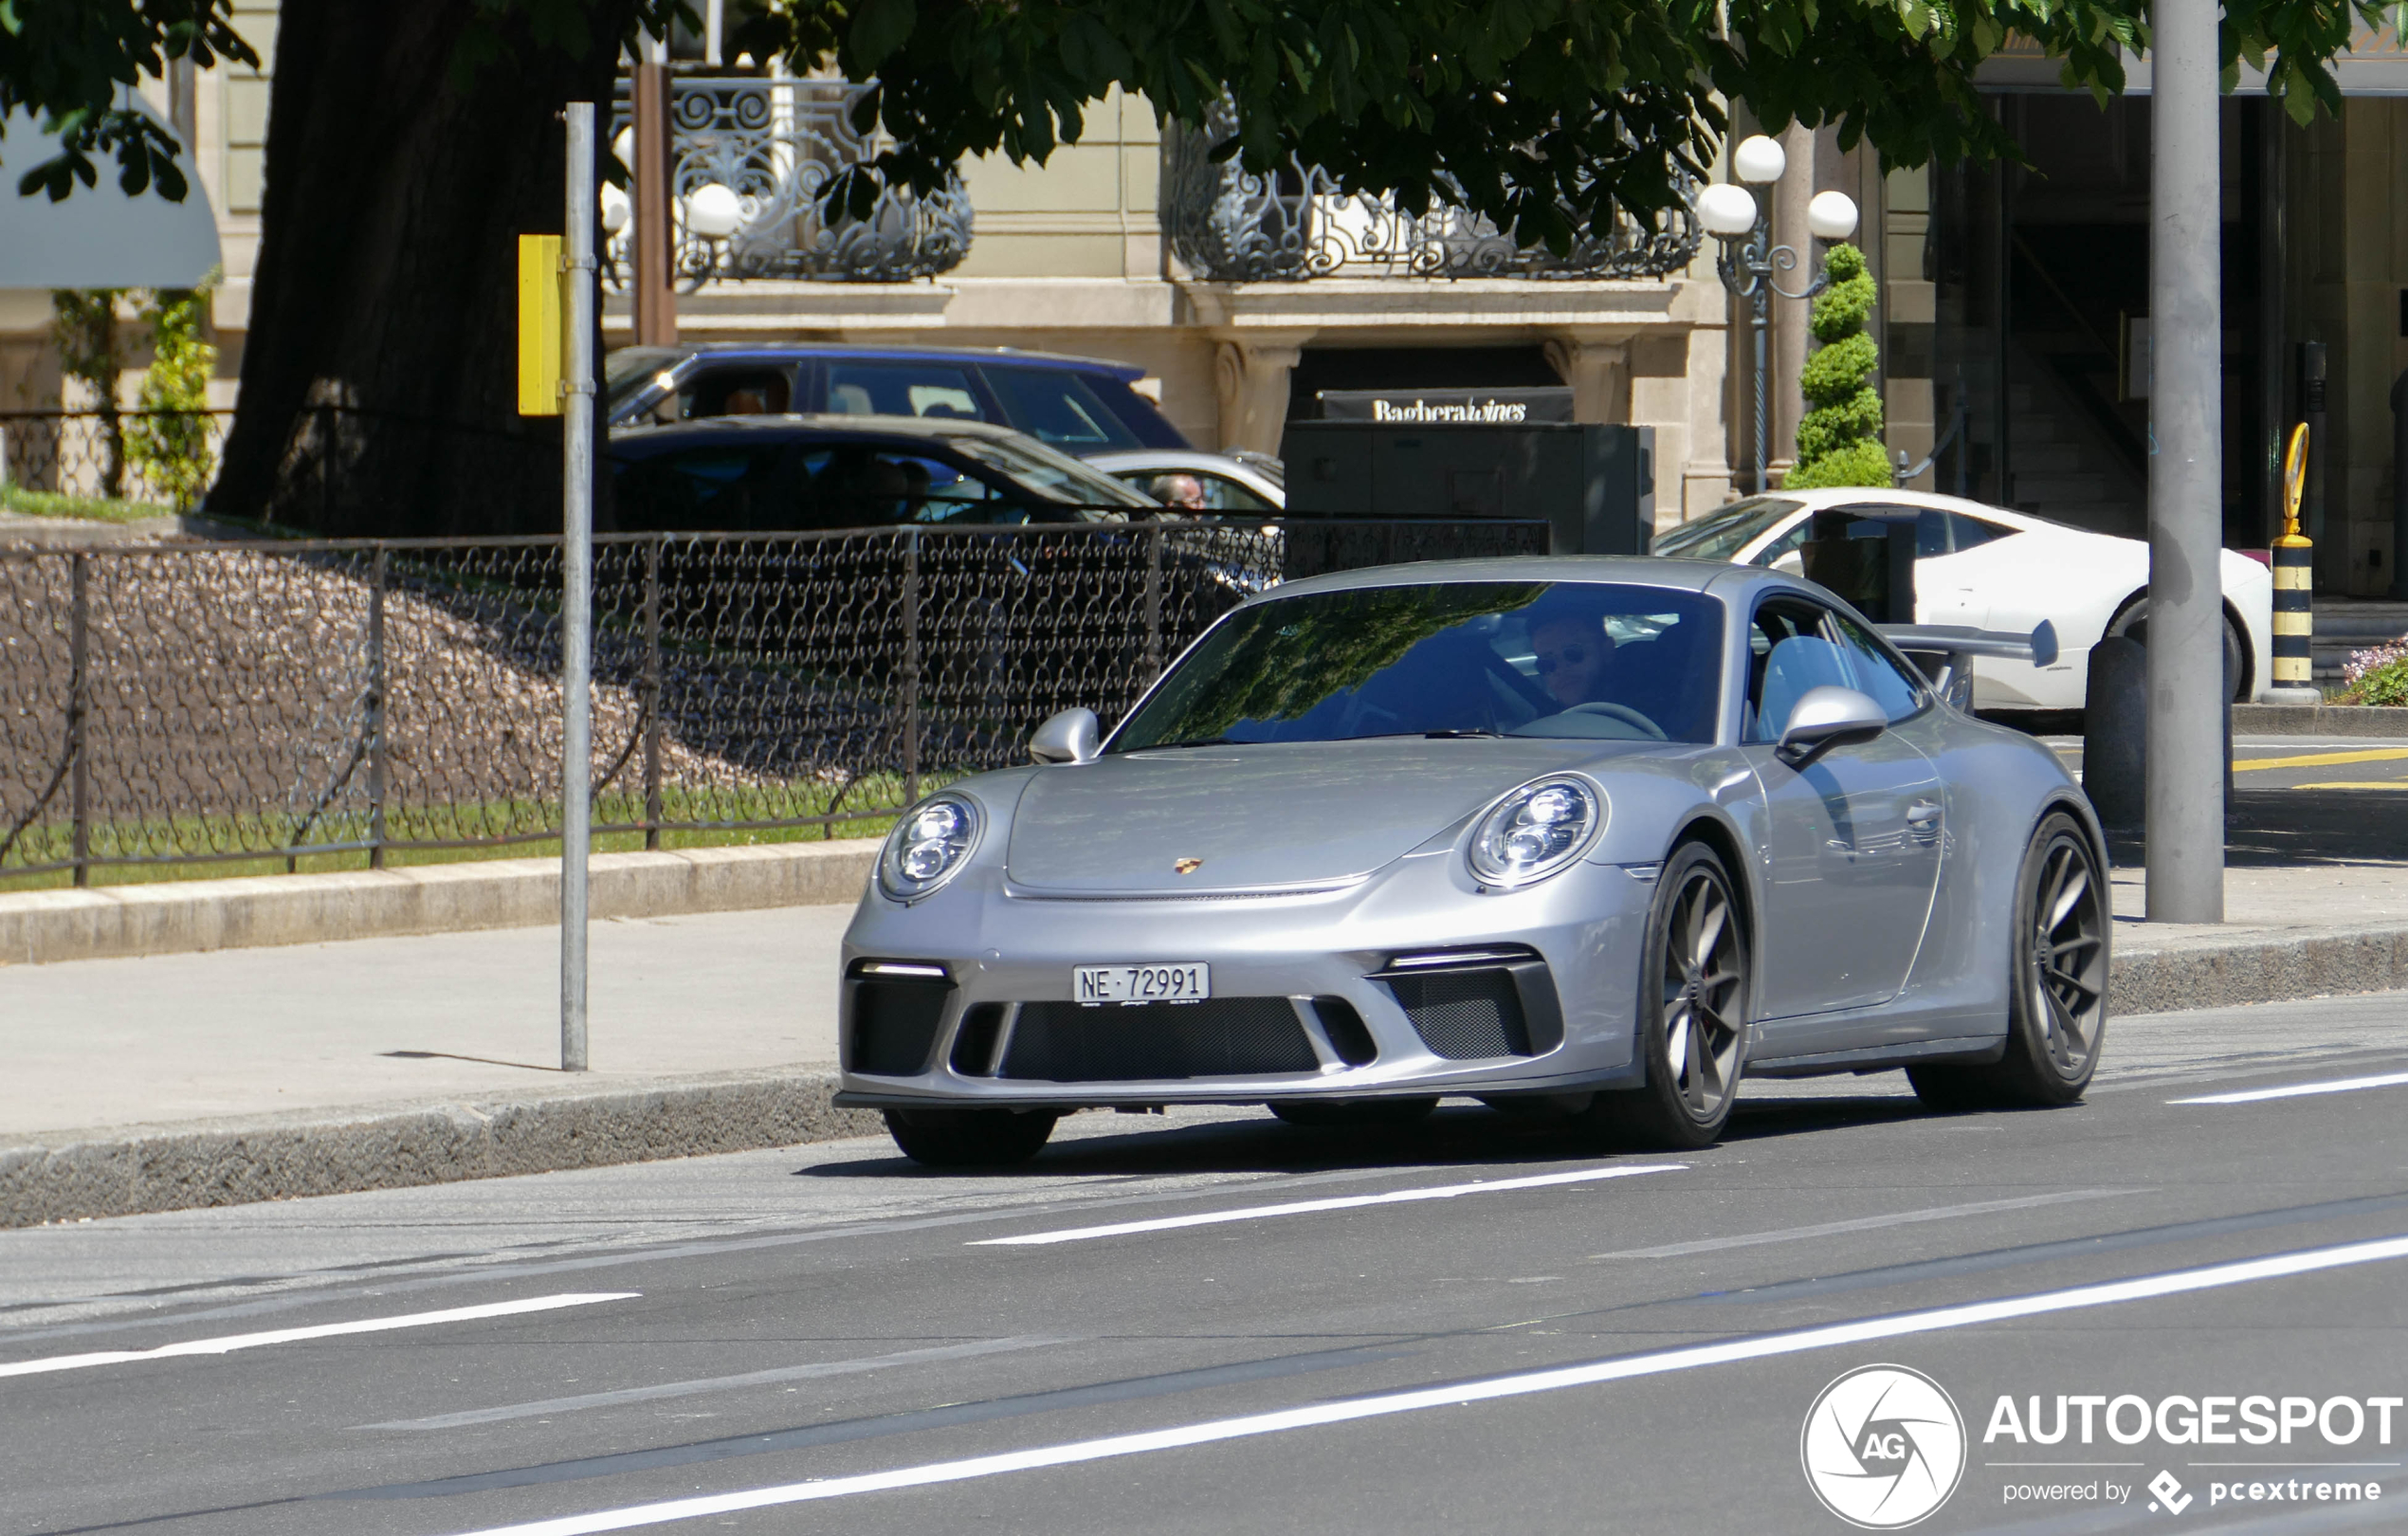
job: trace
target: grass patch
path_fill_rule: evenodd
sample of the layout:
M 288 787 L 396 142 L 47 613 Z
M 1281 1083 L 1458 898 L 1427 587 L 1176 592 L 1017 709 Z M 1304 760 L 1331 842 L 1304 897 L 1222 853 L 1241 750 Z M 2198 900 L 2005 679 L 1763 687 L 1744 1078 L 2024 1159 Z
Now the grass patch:
M 168 504 L 37 491 L 0 482 L 0 509 L 40 518 L 78 520 L 122 523 L 174 515 L 175 508 Z
M 899 776 L 879 776 L 857 782 L 838 804 L 833 786 L 796 784 L 698 795 L 690 790 L 663 790 L 663 820 L 732 822 L 783 819 L 861 808 L 862 818 L 815 826 L 666 830 L 660 834 L 661 850 L 769 845 L 885 835 L 899 814 L 903 785 Z M 213 816 L 95 825 L 89 840 L 94 857 L 154 854 L 160 850 L 271 846 L 290 837 L 294 829 L 260 818 Z M 368 869 L 370 853 L 361 850 L 290 855 L 276 853 L 196 863 L 97 864 L 89 870 L 92 887 Z M 391 842 L 447 841 L 550 826 L 555 808 L 538 801 L 504 800 L 476 804 L 396 811 L 389 814 L 387 833 Z M 385 868 L 393 869 L 517 858 L 558 858 L 561 840 L 555 834 L 463 848 L 386 848 Z M 71 833 L 64 823 L 30 828 L 9 855 L 13 864 L 46 863 L 65 857 Z M 71 869 L 21 872 L 0 869 L 0 893 L 71 887 Z M 641 803 L 630 795 L 597 796 L 593 816 L 596 824 L 640 820 Z M 642 831 L 596 832 L 592 842 L 594 852 L 641 851 L 646 844 Z M 314 841 L 348 842 L 364 832 L 364 818 L 353 814 L 335 825 L 319 824 Z M 931 775 L 921 781 L 923 794 L 957 775 Z

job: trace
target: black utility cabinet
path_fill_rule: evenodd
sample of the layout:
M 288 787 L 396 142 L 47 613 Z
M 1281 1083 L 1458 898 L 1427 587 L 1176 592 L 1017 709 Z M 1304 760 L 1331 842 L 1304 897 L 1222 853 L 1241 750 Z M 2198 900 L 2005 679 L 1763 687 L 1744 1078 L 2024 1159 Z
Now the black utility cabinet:
M 1548 521 L 1555 554 L 1646 554 L 1654 521 L 1653 428 L 1609 425 L 1526 423 L 1515 425 L 1410 425 L 1363 421 L 1296 421 L 1288 424 L 1284 441 L 1288 513 L 1291 517 L 1489 518 Z

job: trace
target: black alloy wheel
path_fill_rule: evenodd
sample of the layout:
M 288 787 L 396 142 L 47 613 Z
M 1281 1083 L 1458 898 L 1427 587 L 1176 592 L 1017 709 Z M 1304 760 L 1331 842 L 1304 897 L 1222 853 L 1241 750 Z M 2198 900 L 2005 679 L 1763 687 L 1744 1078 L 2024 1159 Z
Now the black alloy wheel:
M 1909 1078 L 1925 1103 L 1942 1109 L 2063 1106 L 2080 1099 L 2096 1069 L 2107 1019 L 2107 994 L 2110 939 L 2107 888 L 2094 850 L 2082 825 L 2067 812 L 2053 811 L 2042 819 L 2028 846 L 2017 882 L 2007 1034 L 2001 1058 L 1988 1065 L 1909 1068 Z
M 903 1153 L 917 1162 L 935 1167 L 1007 1166 L 1029 1161 L 1048 1143 L 1059 1117 L 1057 1112 L 1003 1109 L 887 1108 L 884 1114 L 891 1136 Z
M 1647 1080 L 1641 1088 L 1598 1095 L 1587 1117 L 1599 1128 L 1636 1144 L 1678 1150 L 1699 1149 L 1718 1140 L 1729 1120 L 1744 1064 L 1751 997 L 1751 945 L 1745 919 L 1721 858 L 1702 843 L 1688 843 L 1676 850 L 1662 866 L 1648 932 L 1639 999 L 1639 1041 Z

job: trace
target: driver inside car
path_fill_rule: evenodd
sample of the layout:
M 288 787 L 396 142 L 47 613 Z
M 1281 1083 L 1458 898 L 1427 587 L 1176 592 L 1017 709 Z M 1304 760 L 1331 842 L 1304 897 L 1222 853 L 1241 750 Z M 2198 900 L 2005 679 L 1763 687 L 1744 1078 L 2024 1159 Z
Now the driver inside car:
M 1563 708 L 1612 698 L 1607 684 L 1615 645 L 1597 617 L 1560 613 L 1538 620 L 1530 631 L 1541 686 Z

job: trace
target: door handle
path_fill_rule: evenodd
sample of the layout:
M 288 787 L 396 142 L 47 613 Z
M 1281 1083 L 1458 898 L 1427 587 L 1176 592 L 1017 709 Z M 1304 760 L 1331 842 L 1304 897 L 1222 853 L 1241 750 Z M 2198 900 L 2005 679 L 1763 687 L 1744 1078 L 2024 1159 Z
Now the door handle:
M 1911 803 L 1905 814 L 1909 825 L 1919 830 L 1928 830 L 1941 818 L 1942 809 L 1938 803 L 1930 800 L 1918 800 Z

